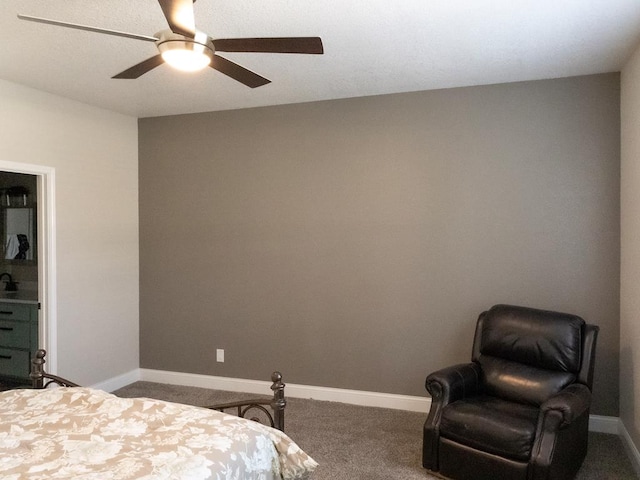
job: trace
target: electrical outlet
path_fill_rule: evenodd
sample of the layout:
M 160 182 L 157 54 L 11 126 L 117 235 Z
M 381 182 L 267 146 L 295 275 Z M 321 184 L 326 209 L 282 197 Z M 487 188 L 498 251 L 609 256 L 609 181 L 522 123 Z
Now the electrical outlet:
M 224 349 L 217 349 L 216 352 L 216 356 L 217 362 L 225 363 L 224 362 Z

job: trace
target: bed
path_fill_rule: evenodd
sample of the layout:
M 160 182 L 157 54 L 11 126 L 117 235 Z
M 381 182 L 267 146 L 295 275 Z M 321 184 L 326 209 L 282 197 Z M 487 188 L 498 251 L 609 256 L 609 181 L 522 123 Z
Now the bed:
M 254 408 L 255 401 L 210 406 L 203 408 L 146 398 L 120 398 L 100 390 L 85 388 L 41 371 L 44 376 L 33 379 L 39 388 L 0 392 L 0 477 L 6 480 L 71 478 L 83 480 L 106 479 L 176 479 L 250 480 L 308 479 L 318 464 L 303 451 L 280 429 L 216 410 L 231 407 L 244 414 Z M 274 404 L 284 399 L 283 392 L 274 381 Z M 41 388 L 51 382 L 62 386 L 58 388 Z M 38 376 L 37 364 L 33 370 L 34 377 Z

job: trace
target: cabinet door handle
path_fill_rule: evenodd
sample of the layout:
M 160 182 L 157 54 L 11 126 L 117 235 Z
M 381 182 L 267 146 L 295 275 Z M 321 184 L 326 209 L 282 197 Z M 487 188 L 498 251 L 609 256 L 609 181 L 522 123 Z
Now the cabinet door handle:
M 5 315 L 11 315 L 15 312 L 11 311 L 0 311 L 0 314 Z
M 12 331 L 15 329 L 12 327 L 0 327 L 0 331 Z
M 4 359 L 11 360 L 12 358 L 12 356 L 8 355 L 0 355 L 0 359 Z

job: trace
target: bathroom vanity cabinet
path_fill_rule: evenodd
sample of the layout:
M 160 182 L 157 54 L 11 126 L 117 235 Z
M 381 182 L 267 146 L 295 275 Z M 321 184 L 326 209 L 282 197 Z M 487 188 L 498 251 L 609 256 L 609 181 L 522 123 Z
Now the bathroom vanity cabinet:
M 0 303 L 0 376 L 15 381 L 26 383 L 30 383 L 29 375 L 30 371 L 30 361 L 38 347 L 38 302 L 10 301 L 2 299 Z

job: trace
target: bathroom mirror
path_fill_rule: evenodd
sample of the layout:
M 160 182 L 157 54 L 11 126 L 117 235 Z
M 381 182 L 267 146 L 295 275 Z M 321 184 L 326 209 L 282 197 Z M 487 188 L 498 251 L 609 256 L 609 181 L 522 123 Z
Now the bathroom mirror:
M 31 270 L 37 263 L 37 176 L 10 172 L 0 172 L 0 237 L 2 244 L 0 251 L 0 271 L 6 271 L 19 275 L 20 281 L 36 278 Z M 28 270 L 11 270 L 10 265 L 28 267 Z

